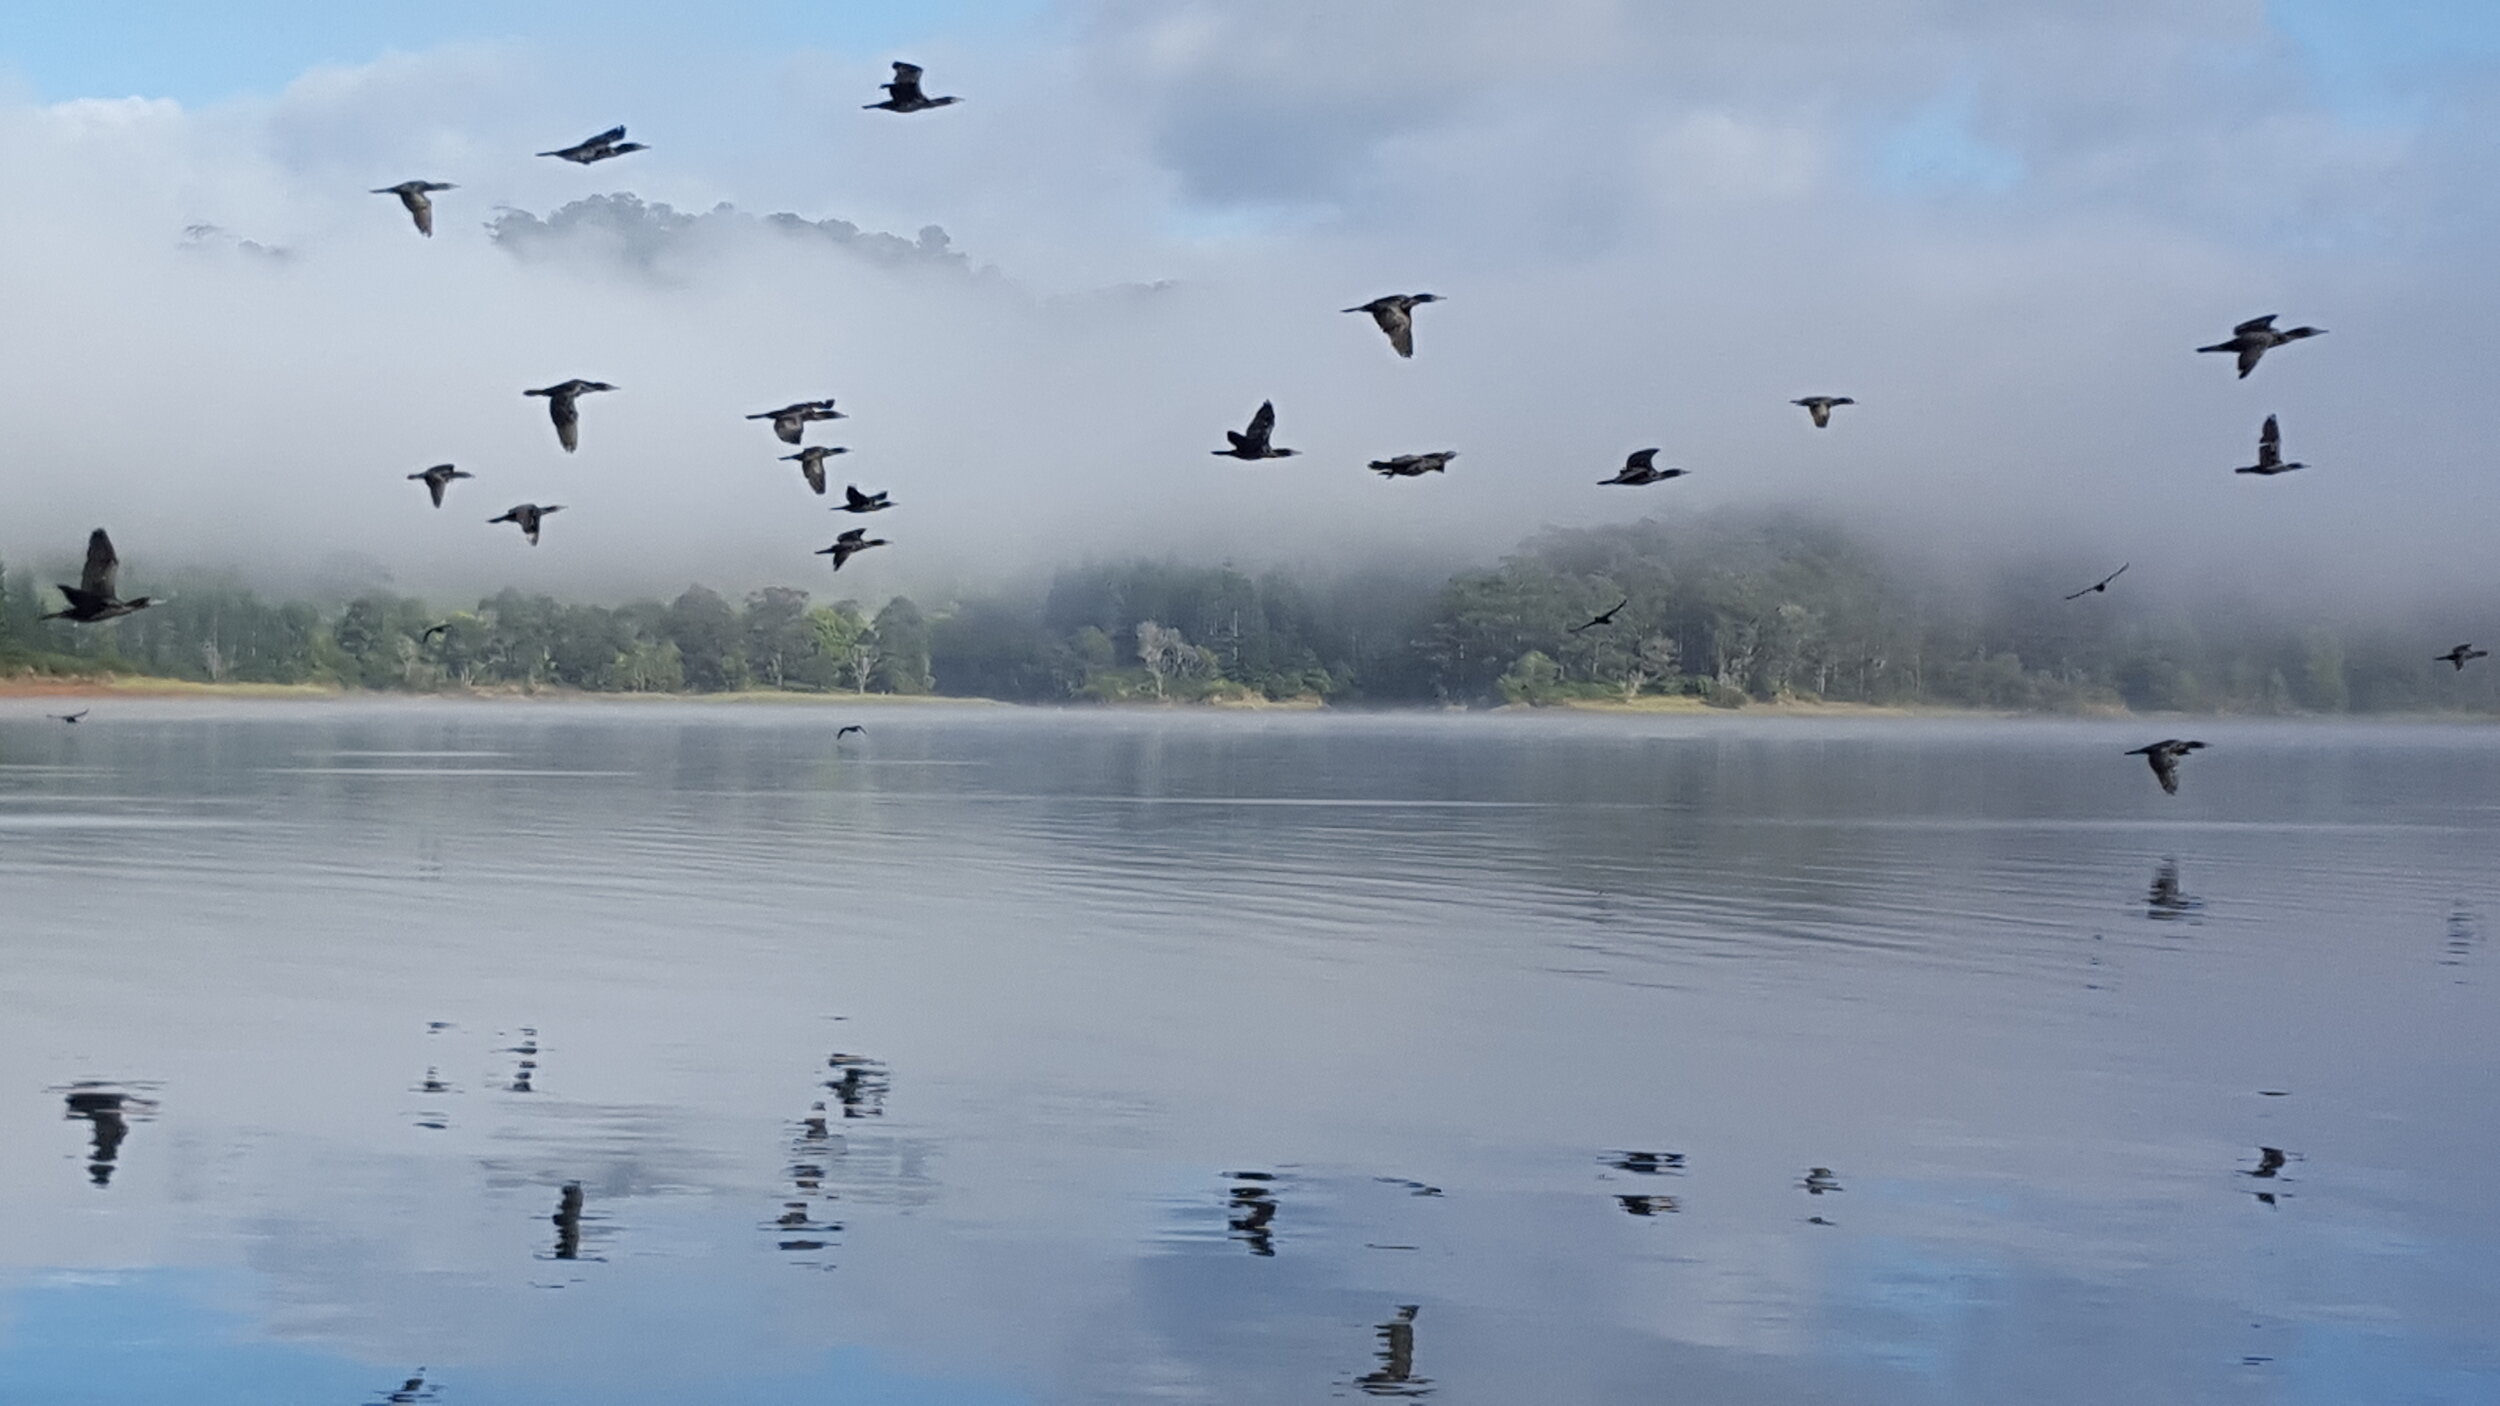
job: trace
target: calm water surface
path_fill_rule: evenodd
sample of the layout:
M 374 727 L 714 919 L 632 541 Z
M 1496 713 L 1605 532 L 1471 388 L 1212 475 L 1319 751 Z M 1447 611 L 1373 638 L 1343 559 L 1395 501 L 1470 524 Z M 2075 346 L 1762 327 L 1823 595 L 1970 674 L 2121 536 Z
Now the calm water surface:
M 1449 1403 L 2487 1402 L 2500 1399 L 2500 985 L 2500 734 L 2478 728 L 2212 724 L 2174 799 L 2123 751 L 2160 725 L 859 710 L 868 735 L 834 743 L 841 708 L 103 703 L 73 729 L 20 702 L 0 713 L 0 1400 L 13 1403 L 1272 1402 L 1414 1397 Z

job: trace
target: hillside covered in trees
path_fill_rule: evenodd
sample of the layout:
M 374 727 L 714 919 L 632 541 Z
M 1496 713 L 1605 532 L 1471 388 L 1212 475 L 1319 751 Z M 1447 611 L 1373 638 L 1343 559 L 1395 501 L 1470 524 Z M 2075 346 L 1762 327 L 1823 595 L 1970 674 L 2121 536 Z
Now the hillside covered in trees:
M 0 671 L 120 671 L 203 681 L 318 683 L 373 690 L 551 689 L 638 693 L 762 690 L 956 695 L 1036 702 L 1316 699 L 1339 705 L 1467 705 L 1685 696 L 1724 706 L 1788 699 L 2066 712 L 2099 709 L 2305 713 L 2500 710 L 2500 675 L 2432 662 L 2453 640 L 2385 622 L 2203 622 L 2123 589 L 2069 604 L 2047 580 L 2010 581 L 1985 593 L 1952 592 L 1822 522 L 1788 516 L 1643 523 L 1541 535 L 1499 564 L 1436 581 L 1395 574 L 1314 581 L 1292 574 L 1142 560 L 1067 567 L 1040 590 L 980 592 L 925 606 L 900 596 L 874 608 L 775 586 L 734 601 L 698 585 L 665 602 L 570 603 L 508 590 L 461 609 L 384 593 L 328 602 L 267 600 L 231 580 L 172 581 L 167 604 L 98 628 L 39 620 L 52 594 L 25 571 L 0 572 Z M 1611 625 L 1572 630 L 1621 601 Z

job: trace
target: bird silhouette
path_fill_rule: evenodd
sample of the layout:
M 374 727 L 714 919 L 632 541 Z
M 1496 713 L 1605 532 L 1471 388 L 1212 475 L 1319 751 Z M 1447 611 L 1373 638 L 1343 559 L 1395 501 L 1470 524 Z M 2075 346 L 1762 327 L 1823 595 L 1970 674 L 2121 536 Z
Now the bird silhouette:
M 2281 437 L 2277 416 L 2269 415 L 2262 426 L 2259 440 L 2257 464 L 2236 468 L 2235 473 L 2271 476 L 2305 468 L 2304 463 L 2283 461 L 2281 450 Z
M 2456 671 L 2461 671 L 2469 661 L 2490 656 L 2490 651 L 2477 649 L 2470 644 L 2460 644 L 2445 654 L 2434 657 L 2436 662 L 2450 662 Z
M 435 192 L 456 189 L 454 184 L 419 180 L 408 180 L 391 187 L 374 189 L 371 193 L 393 195 L 398 198 L 412 218 L 419 233 L 430 238 L 433 232 L 433 209 L 429 194 Z
M 892 65 L 894 77 L 890 82 L 880 85 L 889 95 L 885 100 L 863 106 L 867 109 L 880 109 L 903 113 L 916 112 L 958 103 L 960 99 L 954 96 L 928 97 L 922 89 L 923 67 L 896 60 Z
M 553 1257 L 562 1260 L 577 1260 L 580 1256 L 583 1213 L 585 1198 L 581 1184 L 576 1181 L 566 1183 L 561 1190 L 559 1208 L 550 1219 L 557 1229 L 557 1241 Z
M 446 621 L 428 626 L 419 635 L 421 645 L 439 635 L 445 635 L 451 627 L 451 622 Z
M 84 719 L 92 709 L 82 709 L 72 714 L 46 714 L 48 718 L 72 725 L 76 725 Z
M 802 475 L 815 493 L 821 496 L 828 490 L 824 465 L 825 458 L 850 452 L 846 446 L 808 446 L 796 454 L 782 457 L 783 461 L 794 461 L 800 464 Z
M 2165 793 L 2175 795 L 2179 788 L 2177 768 L 2179 761 L 2189 753 L 2207 746 L 2203 741 L 2166 739 L 2144 747 L 2130 750 L 2124 754 L 2144 756 Z
M 1346 313 L 1363 313 L 1371 316 L 1399 356 L 1410 359 L 1413 355 L 1412 313 L 1418 305 L 1445 300 L 1439 295 L 1428 293 L 1385 295 L 1358 306 L 1341 310 Z
M 1294 456 L 1300 452 L 1295 449 L 1272 447 L 1271 440 L 1276 420 L 1276 414 L 1272 401 L 1263 401 L 1243 432 L 1225 431 L 1230 447 L 1210 452 L 1215 455 L 1250 461 Z
M 504 514 L 488 520 L 489 524 L 511 522 L 520 527 L 530 545 L 534 546 L 539 543 L 540 527 L 543 516 L 562 510 L 563 504 L 539 505 L 525 503 L 510 508 Z
M 407 476 L 410 480 L 423 482 L 427 487 L 434 507 L 439 509 L 443 504 L 445 491 L 453 480 L 473 478 L 473 474 L 458 470 L 452 464 L 440 464 Z
M 2127 570 L 2130 564 L 2121 563 L 2123 565 L 2097 582 L 2063 598 L 2066 602 L 2076 600 L 2086 595 L 2105 592 L 2110 584 Z
M 2259 1179 L 2276 1179 L 2288 1160 L 2285 1152 L 2278 1148 L 2261 1145 L 2259 1165 L 2245 1175 Z
M 128 615 L 159 603 L 146 595 L 123 601 L 116 595 L 119 560 L 106 530 L 98 528 L 91 533 L 79 584 L 75 587 L 64 584 L 56 586 L 65 599 L 66 609 L 42 615 L 43 619 L 67 619 L 77 623 L 92 623 Z
M 2230 353 L 2236 355 L 2238 377 L 2244 379 L 2251 374 L 2267 351 L 2293 341 L 2324 334 L 2326 329 L 2304 326 L 2286 330 L 2273 329 L 2277 315 L 2270 314 L 2236 325 L 2229 340 L 2196 349 L 2201 353 Z
M 845 485 L 845 503 L 833 507 L 834 511 L 856 514 L 865 514 L 885 510 L 894 506 L 887 491 L 880 491 L 873 494 L 864 493 L 854 485 Z
M 543 388 L 525 390 L 525 396 L 546 398 L 549 403 L 549 412 L 562 446 L 569 454 L 577 449 L 579 415 L 577 401 L 582 394 L 612 391 L 618 388 L 608 383 L 575 378 Z
M 623 141 L 627 127 L 619 125 L 565 148 L 537 153 L 540 157 L 553 157 L 586 166 L 648 148 L 645 144 Z
M 1806 409 L 1816 428 L 1828 428 L 1833 408 L 1857 404 L 1852 397 L 1815 395 L 1793 400 L 1791 404 Z
M 1653 461 L 1661 451 L 1656 448 L 1647 448 L 1632 452 L 1628 457 L 1625 464 L 1612 478 L 1599 481 L 1599 486 L 1643 486 L 1684 475 L 1689 471 L 1679 468 L 1657 469 Z
M 1430 1379 L 1416 1377 L 1414 1370 L 1415 1336 L 1414 1322 L 1419 1312 L 1419 1305 L 1399 1305 L 1393 1318 L 1377 1326 L 1379 1368 L 1356 1378 L 1356 1385 L 1367 1395 L 1391 1397 L 1420 1397 L 1430 1393 Z
M 835 543 L 825 549 L 819 549 L 813 554 L 832 555 L 832 567 L 836 572 L 854 555 L 870 548 L 891 545 L 886 539 L 865 539 L 865 528 L 848 530 L 839 535 Z
M 1798 1185 L 1812 1195 L 1818 1196 L 1843 1190 L 1831 1169 L 1824 1167 L 1812 1167 Z
M 1406 477 L 1419 477 L 1425 473 L 1445 472 L 1447 463 L 1459 455 L 1454 451 L 1438 451 L 1433 453 L 1400 455 L 1384 460 L 1371 461 L 1368 466 L 1385 478 Z
M 858 734 L 864 735 L 864 727 L 856 724 L 850 724 L 839 727 L 834 738 L 837 742 L 847 735 Z
M 835 400 L 829 399 L 797 402 L 775 410 L 746 415 L 749 420 L 769 420 L 776 435 L 785 443 L 798 446 L 802 441 L 805 427 L 808 423 L 849 417 L 834 408 Z
M 1611 625 L 1618 613 L 1628 605 L 1628 597 L 1618 602 L 1617 606 L 1610 608 L 1579 625 L 1568 627 L 1566 633 L 1576 635 L 1592 628 Z

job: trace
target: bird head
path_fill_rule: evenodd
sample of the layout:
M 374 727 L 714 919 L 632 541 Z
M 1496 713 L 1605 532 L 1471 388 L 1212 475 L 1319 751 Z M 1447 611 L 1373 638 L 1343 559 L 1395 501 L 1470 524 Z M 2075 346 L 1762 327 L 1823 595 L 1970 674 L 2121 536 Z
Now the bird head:
M 1411 296 L 1410 302 L 1419 304 L 1446 300 L 1440 295 L 1429 293 L 1419 293 Z

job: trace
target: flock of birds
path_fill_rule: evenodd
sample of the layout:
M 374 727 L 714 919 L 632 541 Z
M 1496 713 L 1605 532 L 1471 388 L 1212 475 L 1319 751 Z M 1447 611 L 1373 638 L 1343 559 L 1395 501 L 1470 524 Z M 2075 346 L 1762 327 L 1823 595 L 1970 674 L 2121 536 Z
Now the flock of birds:
M 118 556 L 105 530 L 92 532 L 79 584 L 59 586 L 66 607 L 43 618 L 90 623 L 118 618 L 159 603 L 148 595 L 123 600 L 117 593 Z M 848 417 L 827 397 L 746 415 L 769 423 L 777 438 L 798 451 L 781 458 L 798 464 L 807 486 L 820 497 L 828 493 L 827 459 L 849 452 L 844 446 L 805 444 L 807 426 Z M 2234 356 L 2239 378 L 2247 378 L 2271 350 L 2325 333 L 2310 325 L 2278 330 L 2273 313 L 2237 324 L 2228 339 L 2196 350 Z M 1415 310 L 1444 298 L 1426 292 L 1385 295 L 1341 311 L 1369 316 L 1401 359 L 1415 356 Z M 579 449 L 581 397 L 619 389 L 604 381 L 576 378 L 522 392 L 545 401 L 561 447 L 569 454 Z M 1243 431 L 1224 431 L 1229 445 L 1213 454 L 1251 462 L 1296 456 L 1300 451 L 1273 443 L 1278 418 L 1273 400 L 1262 402 Z M 958 103 L 959 97 L 927 95 L 921 66 L 896 60 L 884 100 L 863 106 L 899 113 L 922 112 Z M 649 149 L 617 125 L 574 144 L 536 154 L 586 166 Z M 372 192 L 397 198 L 422 236 L 433 235 L 434 194 L 459 188 L 449 181 L 407 180 Z M 1602 486 L 1643 487 L 1685 476 L 1687 469 L 1656 466 L 1660 448 L 1636 449 Z M 1445 472 L 1458 451 L 1436 450 L 1372 460 L 1367 467 L 1389 480 Z M 2145 756 L 2166 794 L 2178 792 L 2178 760 L 2206 744 L 2195 740 L 2166 739 L 2129 753 Z M 2307 467 L 2284 458 L 2279 418 L 2269 413 L 2260 432 L 2257 461 L 2234 472 L 2269 477 Z M 487 522 L 516 525 L 529 545 L 538 545 L 544 520 L 564 506 L 523 501 Z M 829 556 L 835 572 L 860 552 L 893 544 L 854 527 L 814 554 Z M 441 508 L 452 483 L 475 476 L 446 462 L 407 476 L 424 485 L 435 508 Z M 889 491 L 868 492 L 848 483 L 834 511 L 863 515 L 895 507 Z M 1835 409 L 1857 404 L 1850 396 L 1818 394 L 1795 399 L 1817 429 L 1829 428 Z M 2466 642 L 2435 658 L 2460 670 L 2490 653 Z M 1572 635 L 1609 627 L 1628 600 L 1569 630 Z M 2064 600 L 2104 593 L 2129 567 L 2125 564 Z

